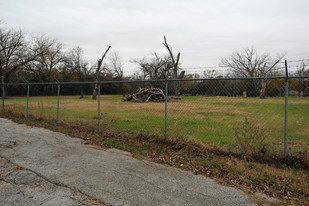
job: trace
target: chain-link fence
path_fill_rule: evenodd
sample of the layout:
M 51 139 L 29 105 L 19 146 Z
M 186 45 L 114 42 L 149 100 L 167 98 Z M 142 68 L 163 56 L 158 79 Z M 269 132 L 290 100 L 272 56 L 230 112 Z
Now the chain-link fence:
M 209 144 L 215 144 L 236 146 L 235 141 L 242 145 L 246 141 L 258 141 L 263 140 L 272 145 L 274 150 L 281 150 L 285 144 L 284 155 L 288 152 L 303 151 L 309 146 L 309 76 L 297 77 L 231 78 L 165 80 L 108 81 L 56 82 L 34 83 L 29 82 L 21 83 L 14 82 L 6 83 L 2 79 L 2 110 L 23 113 L 27 116 L 31 115 L 37 118 L 48 118 L 56 121 L 79 125 L 86 124 L 97 125 L 98 132 L 104 132 L 104 127 L 108 126 L 131 133 L 147 133 L 156 134 L 167 137 L 180 138 L 191 138 L 200 140 Z M 136 103 L 137 101 L 124 101 L 128 95 L 141 91 L 140 87 L 148 89 L 144 95 L 150 95 L 146 97 L 143 96 L 145 103 Z M 98 86 L 97 99 L 93 100 L 91 95 L 94 85 Z M 157 88 L 160 94 L 151 92 L 149 88 Z

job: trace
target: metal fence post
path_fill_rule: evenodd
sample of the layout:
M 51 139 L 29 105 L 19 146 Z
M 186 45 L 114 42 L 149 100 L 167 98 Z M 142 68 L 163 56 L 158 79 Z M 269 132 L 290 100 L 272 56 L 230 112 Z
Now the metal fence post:
M 97 87 L 98 89 L 98 133 L 100 133 L 101 132 L 100 127 L 100 85 L 99 82 Z
M 164 136 L 166 140 L 167 138 L 167 109 L 168 95 L 168 81 L 166 81 L 165 84 L 165 123 Z
M 58 84 L 57 85 L 58 92 L 57 97 L 57 123 L 59 123 L 59 108 L 60 94 L 60 82 L 56 79 L 54 80 L 56 80 Z
M 29 106 L 29 96 L 30 90 L 30 86 L 31 85 L 27 84 L 27 102 L 26 113 L 26 117 L 28 117 L 28 116 L 29 112 L 28 114 Z
M 4 81 L 4 76 L 2 76 L 2 112 L 5 112 L 5 101 L 4 103 L 5 96 Z
M 287 155 L 287 140 L 288 124 L 288 88 L 289 90 L 288 81 L 288 69 L 287 62 L 285 59 L 285 68 L 286 72 L 285 85 L 285 125 L 284 130 L 285 128 L 284 143 L 284 157 L 288 156 Z

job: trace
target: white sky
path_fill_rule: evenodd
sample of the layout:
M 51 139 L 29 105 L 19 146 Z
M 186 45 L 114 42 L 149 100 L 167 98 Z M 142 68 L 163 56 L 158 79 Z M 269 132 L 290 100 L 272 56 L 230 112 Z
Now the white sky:
M 124 67 L 125 73 L 134 70 L 136 66 L 129 61 L 133 59 L 148 56 L 153 52 L 160 54 L 167 54 L 167 50 L 163 45 L 163 35 L 167 36 L 168 43 L 173 47 L 174 52 L 181 52 L 181 67 L 188 68 L 218 65 L 221 58 L 245 47 L 254 46 L 261 53 L 268 53 L 274 56 L 279 53 L 286 53 L 286 59 L 293 60 L 309 58 L 309 0 L 303 0 L 203 0 L 74 0 L 0 0 L 0 18 L 10 27 L 23 30 L 29 33 L 43 33 L 53 38 L 55 37 L 68 48 L 79 46 L 83 47 L 85 57 L 93 64 L 100 58 L 108 46 L 112 46 L 111 51 L 119 51 L 124 61 Z

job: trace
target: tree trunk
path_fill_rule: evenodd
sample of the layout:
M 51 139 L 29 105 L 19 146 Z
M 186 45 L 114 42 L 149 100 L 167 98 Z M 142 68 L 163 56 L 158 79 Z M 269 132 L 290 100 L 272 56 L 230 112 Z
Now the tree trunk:
M 102 58 L 99 59 L 97 65 L 96 74 L 96 78 L 98 82 L 99 80 L 100 69 L 103 62 L 104 58 L 111 47 L 110 45 L 103 55 Z M 93 90 L 92 99 L 95 100 L 97 99 L 97 84 L 95 84 Z
M 247 92 L 245 91 L 243 91 L 243 98 L 247 98 Z
M 80 89 L 81 95 L 80 93 L 80 98 L 84 98 L 83 86 L 82 85 Z
M 97 84 L 95 84 L 93 88 L 93 90 L 92 99 L 95 100 L 97 99 Z
M 260 99 L 265 99 L 266 85 L 266 83 L 264 79 L 261 79 L 261 86 L 260 95 Z
M 177 57 L 175 62 L 174 56 L 172 50 L 169 46 L 167 42 L 165 35 L 164 37 L 164 42 L 163 44 L 167 49 L 170 55 L 173 65 L 174 69 L 173 68 L 174 78 L 177 79 L 177 78 L 179 79 L 183 78 L 184 72 L 181 73 L 179 77 L 178 75 L 178 69 L 180 68 L 178 68 L 180 57 L 180 53 L 177 54 Z M 175 83 L 175 96 L 178 97 L 179 97 L 180 93 L 180 83 L 181 82 L 177 81 Z
M 179 97 L 180 93 L 180 83 L 181 82 L 177 81 L 175 83 L 175 96 L 178 97 Z
M 176 81 L 175 84 L 175 96 L 178 97 L 180 96 L 181 85 L 181 81 Z M 185 71 L 181 71 L 181 72 L 178 76 L 177 71 L 174 75 L 176 76 L 173 78 L 178 79 L 183 79 L 184 77 Z

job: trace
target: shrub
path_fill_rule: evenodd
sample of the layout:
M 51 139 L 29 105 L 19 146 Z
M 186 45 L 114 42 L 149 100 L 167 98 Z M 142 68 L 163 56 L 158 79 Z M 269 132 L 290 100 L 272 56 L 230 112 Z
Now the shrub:
M 264 128 L 257 125 L 253 122 L 250 122 L 246 117 L 245 119 L 240 125 L 240 126 L 234 129 L 235 133 L 235 137 L 234 140 L 240 150 L 242 154 L 246 155 L 251 154 L 249 155 L 254 155 L 259 153 L 266 154 L 265 130 Z

